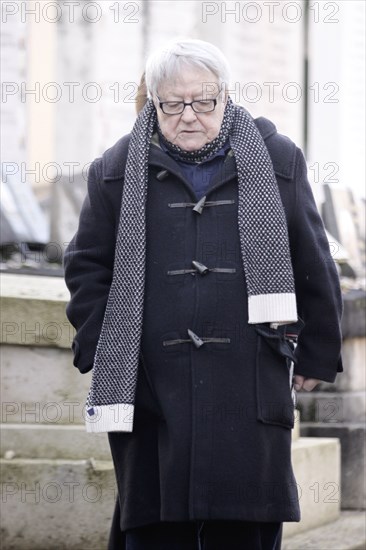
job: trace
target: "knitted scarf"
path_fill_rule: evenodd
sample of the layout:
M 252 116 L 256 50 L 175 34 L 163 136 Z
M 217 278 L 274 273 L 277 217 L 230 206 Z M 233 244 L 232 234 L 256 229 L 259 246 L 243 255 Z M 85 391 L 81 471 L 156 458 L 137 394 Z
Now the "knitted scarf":
M 148 100 L 136 120 L 131 135 L 126 165 L 120 216 L 117 236 L 113 275 L 101 330 L 95 354 L 91 385 L 86 404 L 86 428 L 88 432 L 132 431 L 143 317 L 146 237 L 145 214 L 148 180 L 148 158 L 151 139 L 157 124 L 156 110 L 152 100 Z M 246 110 L 234 104 L 229 97 L 226 106 L 220 132 L 215 140 L 198 151 L 187 153 L 174 146 L 181 156 L 193 160 L 204 160 L 219 150 L 228 138 L 236 162 L 238 185 L 238 224 L 241 253 L 247 286 L 248 298 L 248 323 L 271 323 L 272 327 L 297 321 L 296 300 L 286 220 L 270 156 L 263 140 L 252 118 Z

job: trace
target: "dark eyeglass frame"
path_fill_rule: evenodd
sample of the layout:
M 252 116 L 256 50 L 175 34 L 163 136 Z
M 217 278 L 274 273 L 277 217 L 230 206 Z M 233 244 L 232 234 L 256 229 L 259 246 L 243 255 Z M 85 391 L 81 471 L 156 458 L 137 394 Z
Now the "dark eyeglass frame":
M 208 100 L 195 100 L 191 102 L 187 103 L 182 101 L 167 101 L 161 102 L 159 96 L 155 96 L 157 97 L 159 101 L 159 105 L 162 111 L 165 115 L 170 116 L 181 115 L 184 111 L 187 106 L 191 106 L 192 110 L 196 113 L 199 114 L 203 114 L 207 113 L 212 112 L 215 110 L 217 103 L 217 97 L 219 96 L 221 92 L 219 92 L 219 93 L 216 97 L 216 98 L 211 98 Z M 171 103 L 178 103 L 182 105 L 182 109 L 180 112 L 174 113 L 166 113 L 163 108 L 164 105 Z M 195 110 L 194 105 L 196 103 L 200 103 L 203 101 L 213 101 L 213 108 L 207 111 L 199 111 Z

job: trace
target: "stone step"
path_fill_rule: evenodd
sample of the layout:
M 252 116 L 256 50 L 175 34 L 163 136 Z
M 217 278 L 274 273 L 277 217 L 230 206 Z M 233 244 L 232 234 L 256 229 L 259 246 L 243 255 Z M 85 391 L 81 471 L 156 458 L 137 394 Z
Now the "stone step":
M 344 509 L 366 509 L 365 465 L 366 461 L 366 427 L 364 423 L 335 423 L 335 424 L 307 422 L 301 422 L 300 430 L 302 436 L 309 436 L 321 439 L 325 437 L 339 438 L 341 447 L 341 461 L 342 465 L 341 488 L 341 507 Z
M 47 347 L 32 347 L 12 345 L 1 345 L 1 388 L 2 414 L 1 422 L 5 423 L 60 424 L 84 424 L 85 403 L 91 382 L 91 372 L 83 375 L 72 365 L 72 354 L 70 350 Z
M 66 459 L 81 460 L 91 458 L 99 460 L 111 460 L 111 455 L 108 441 L 108 437 L 106 433 L 94 434 L 87 433 L 85 427 L 81 425 L 57 425 L 25 424 L 4 424 L 0 426 L 2 435 L 0 442 L 0 451 L 1 457 L 28 458 Z
M 117 492 L 112 461 L 78 460 L 18 459 L 7 460 L 1 458 L 2 522 L 2 549 L 7 550 L 49 550 L 53 548 L 59 550 L 99 550 L 106 548 Z
M 284 537 L 282 545 L 282 550 L 365 550 L 366 546 L 366 518 L 364 512 L 356 511 L 343 511 L 338 519 L 320 527 L 302 533 L 291 537 Z
M 67 318 L 65 308 L 70 296 L 63 277 L 39 276 L 22 273 L 17 275 L 6 273 L 0 274 L 2 292 L 0 298 L 3 320 L 0 336 L 0 342 L 7 345 L 12 344 L 22 346 L 43 346 L 69 349 L 75 332 Z
M 336 520 L 340 514 L 340 465 L 340 449 L 339 440 L 335 438 L 300 437 L 292 443 L 292 461 L 295 477 L 297 482 L 301 514 L 301 519 L 300 523 L 290 522 L 284 524 L 284 536 L 291 536 Z

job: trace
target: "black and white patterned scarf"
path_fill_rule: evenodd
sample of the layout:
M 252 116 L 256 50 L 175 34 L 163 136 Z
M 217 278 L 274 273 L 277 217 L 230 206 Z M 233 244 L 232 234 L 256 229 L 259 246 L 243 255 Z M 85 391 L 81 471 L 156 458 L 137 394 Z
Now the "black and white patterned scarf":
M 126 165 L 113 275 L 101 331 L 94 360 L 91 385 L 86 404 L 86 427 L 88 432 L 132 431 L 143 317 L 146 240 L 145 209 L 148 181 L 148 158 L 151 140 L 157 121 L 156 110 L 152 100 L 148 100 L 135 122 L 131 135 Z M 242 260 L 247 283 L 249 323 L 269 323 L 273 326 L 297 321 L 296 299 L 286 220 L 270 156 L 263 140 L 252 118 L 246 110 L 235 104 L 228 98 L 219 135 L 215 140 L 198 151 L 190 153 L 175 150 L 186 158 L 204 160 L 219 150 L 228 138 L 236 161 L 238 184 L 238 223 Z

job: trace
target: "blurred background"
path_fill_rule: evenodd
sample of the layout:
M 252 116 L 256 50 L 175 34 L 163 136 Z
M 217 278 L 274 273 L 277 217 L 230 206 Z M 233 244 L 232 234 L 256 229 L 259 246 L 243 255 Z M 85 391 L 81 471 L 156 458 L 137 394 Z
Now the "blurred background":
M 206 39 L 221 48 L 231 64 L 230 94 L 234 102 L 241 104 L 255 117 L 267 117 L 303 150 L 308 163 L 308 175 L 340 276 L 344 302 L 342 352 L 344 371 L 333 384 L 320 384 L 312 393 L 300 392 L 292 438 L 292 459 L 299 492 L 302 522 L 285 524 L 283 550 L 362 550 L 366 548 L 365 520 L 366 498 L 365 472 L 366 392 L 365 367 L 366 334 L 365 243 L 365 4 L 364 0 L 230 1 L 97 1 L 79 0 L 1 1 L 1 224 L 0 247 L 1 292 L 1 436 L 2 548 L 9 550 L 100 550 L 106 546 L 116 495 L 115 475 L 106 434 L 92 435 L 85 432 L 84 411 L 91 373 L 81 376 L 74 366 L 71 348 L 74 332 L 64 313 L 70 296 L 63 279 L 63 252 L 77 229 L 79 213 L 86 193 L 88 169 L 91 162 L 131 129 L 136 117 L 136 95 L 146 58 L 153 49 L 178 36 Z
M 365 267 L 364 231 L 365 221 L 365 31 L 365 2 L 356 0 L 333 2 L 303 0 L 294 2 L 216 2 L 144 0 L 138 1 L 66 2 L 61 0 L 51 2 L 19 1 L 2 3 L 1 69 L 2 85 L 1 120 L 2 196 L 2 269 L 23 268 L 48 269 L 59 275 L 63 251 L 76 229 L 78 215 L 86 188 L 87 171 L 91 161 L 131 130 L 135 117 L 135 97 L 146 58 L 152 49 L 179 35 L 204 39 L 220 47 L 228 58 L 232 69 L 230 91 L 233 100 L 243 105 L 256 117 L 265 116 L 275 123 L 279 132 L 287 135 L 304 150 L 315 197 L 331 239 L 335 260 L 349 260 L 347 275 L 361 275 Z M 43 254 L 33 254 L 28 251 L 38 248 Z

